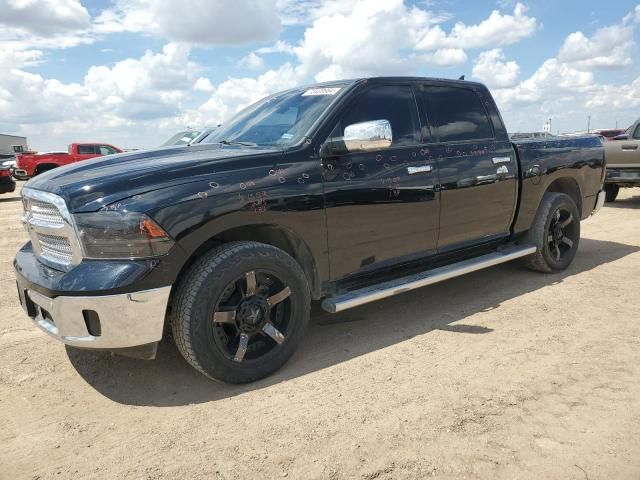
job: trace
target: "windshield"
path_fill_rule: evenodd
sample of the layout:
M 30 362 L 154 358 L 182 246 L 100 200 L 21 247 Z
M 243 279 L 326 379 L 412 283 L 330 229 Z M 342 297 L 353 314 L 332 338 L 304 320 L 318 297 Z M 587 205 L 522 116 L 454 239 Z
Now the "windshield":
M 196 137 L 200 134 L 200 130 L 188 130 L 186 131 L 181 131 L 174 135 L 168 140 L 161 145 L 162 146 L 184 145 L 189 143 Z
M 296 144 L 301 140 L 319 117 L 337 97 L 344 87 L 329 87 L 301 89 L 284 92 L 264 99 L 248 107 L 237 114 L 229 121 L 215 130 L 202 143 L 234 143 L 265 146 L 287 146 Z

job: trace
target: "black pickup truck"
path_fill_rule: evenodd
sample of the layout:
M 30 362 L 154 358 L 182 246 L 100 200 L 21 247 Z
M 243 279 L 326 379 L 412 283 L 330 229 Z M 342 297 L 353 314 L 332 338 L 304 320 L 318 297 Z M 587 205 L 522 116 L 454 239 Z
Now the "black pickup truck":
M 273 373 L 289 359 L 307 329 L 312 299 L 330 313 L 343 310 L 517 258 L 536 271 L 551 272 L 567 269 L 577 251 L 581 222 L 602 206 L 605 166 L 602 143 L 598 137 L 556 138 L 511 142 L 488 88 L 473 82 L 418 78 L 373 78 L 319 84 L 272 95 L 247 108 L 211 134 L 203 144 L 121 154 L 58 168 L 32 179 L 23 187 L 24 223 L 32 240 L 18 251 L 14 264 L 21 304 L 37 326 L 68 345 L 152 358 L 168 325 L 181 353 L 194 368 L 211 378 L 233 383 L 249 382 Z

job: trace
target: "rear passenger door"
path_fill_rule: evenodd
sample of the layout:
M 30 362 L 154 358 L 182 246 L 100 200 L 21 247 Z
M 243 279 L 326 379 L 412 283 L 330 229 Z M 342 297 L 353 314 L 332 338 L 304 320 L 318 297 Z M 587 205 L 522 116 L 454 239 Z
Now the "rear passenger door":
M 512 146 L 505 132 L 493 101 L 485 90 L 471 85 L 467 87 L 462 84 L 458 86 L 439 84 L 423 84 L 421 97 L 425 111 L 431 125 L 432 134 L 437 140 L 436 152 L 438 161 L 441 212 L 438 249 L 442 251 L 469 246 L 509 235 L 517 201 L 517 163 Z

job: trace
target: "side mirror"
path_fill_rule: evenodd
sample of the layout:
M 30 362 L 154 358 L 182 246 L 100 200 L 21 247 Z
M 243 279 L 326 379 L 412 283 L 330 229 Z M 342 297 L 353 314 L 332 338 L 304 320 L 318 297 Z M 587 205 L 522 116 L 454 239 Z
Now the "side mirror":
M 392 129 L 389 120 L 373 120 L 349 125 L 344 128 L 344 137 L 330 138 L 324 143 L 321 149 L 321 156 L 339 155 L 354 152 L 362 152 L 380 150 L 390 148 L 392 141 Z
M 618 135 L 612 138 L 612 140 L 628 140 L 628 135 L 624 134 L 620 135 Z

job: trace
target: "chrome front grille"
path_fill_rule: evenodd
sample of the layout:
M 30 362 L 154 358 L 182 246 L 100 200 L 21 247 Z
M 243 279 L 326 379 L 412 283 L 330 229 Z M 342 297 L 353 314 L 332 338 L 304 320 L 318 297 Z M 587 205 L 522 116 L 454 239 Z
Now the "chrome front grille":
M 49 224 L 49 225 L 62 227 L 64 224 L 64 220 L 59 211 L 54 205 L 36 200 L 29 200 L 31 217 L 38 223 L 43 224 Z
M 73 251 L 70 243 L 67 237 L 51 235 L 39 233 L 37 235 L 41 251 L 41 255 L 49 258 L 54 261 L 64 264 L 71 264 L 73 257 Z
M 24 213 L 23 222 L 30 236 L 34 251 L 41 262 L 54 268 L 69 270 L 81 262 L 82 256 L 80 245 L 77 239 L 73 225 L 73 219 L 63 199 L 57 195 L 27 188 L 22 189 Z

